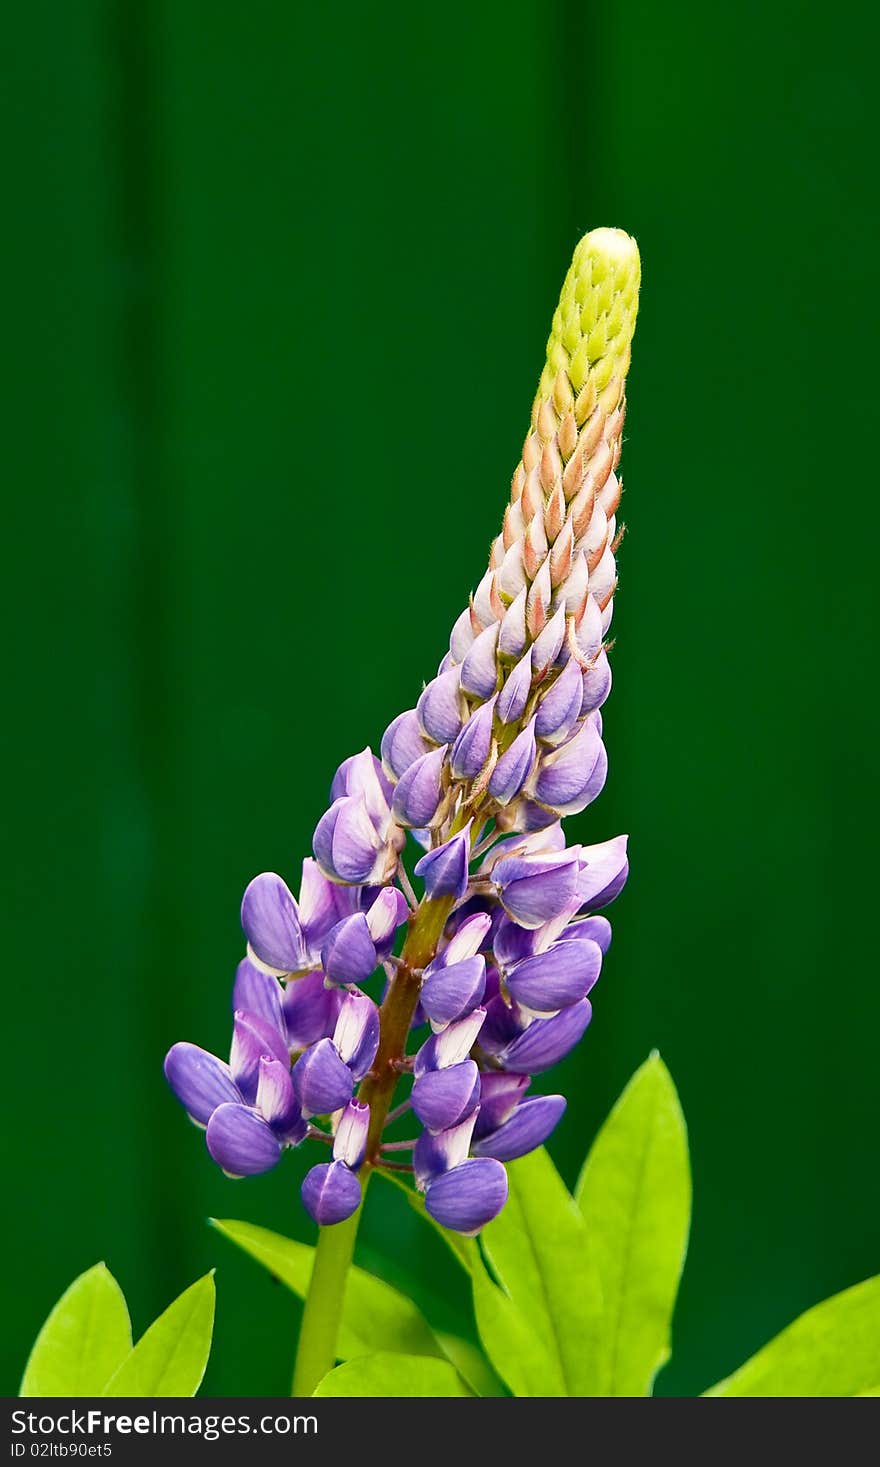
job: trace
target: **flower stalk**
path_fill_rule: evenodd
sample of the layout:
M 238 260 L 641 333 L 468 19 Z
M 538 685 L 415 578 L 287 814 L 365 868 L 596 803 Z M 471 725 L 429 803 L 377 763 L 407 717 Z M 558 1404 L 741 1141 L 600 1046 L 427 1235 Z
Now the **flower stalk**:
M 602 229 L 582 238 L 565 279 L 510 499 L 484 575 L 452 629 L 448 652 L 412 707 L 394 719 L 381 739 L 381 759 L 367 749 L 340 765 L 303 869 L 298 899 L 274 872 L 257 875 L 244 893 L 241 918 L 248 951 L 236 974 L 232 1047 L 228 1064 L 191 1044 L 175 1044 L 166 1060 L 166 1075 L 222 1169 L 232 1176 L 256 1175 L 317 1133 L 332 1144 L 331 1160 L 314 1164 L 302 1183 L 302 1201 L 320 1229 L 295 1378 L 296 1393 L 307 1395 L 333 1362 L 364 1189 L 375 1167 L 400 1168 L 381 1149 L 400 1081 L 412 1086 L 403 1102 L 423 1128 L 412 1149 L 412 1175 L 434 1222 L 472 1236 L 498 1213 L 508 1197 L 505 1163 L 542 1145 L 565 1112 L 565 1097 L 525 1092 L 578 1042 L 591 1020 L 591 998 L 612 933 L 602 910 L 620 893 L 627 876 L 626 836 L 593 845 L 567 845 L 561 822 L 595 801 L 608 774 L 600 711 L 611 687 L 608 637 L 617 582 L 619 464 L 625 409 L 625 383 L 637 310 L 640 269 L 636 242 L 620 231 Z M 409 839 L 421 847 L 413 887 L 401 858 Z M 368 987 L 385 977 L 384 998 Z

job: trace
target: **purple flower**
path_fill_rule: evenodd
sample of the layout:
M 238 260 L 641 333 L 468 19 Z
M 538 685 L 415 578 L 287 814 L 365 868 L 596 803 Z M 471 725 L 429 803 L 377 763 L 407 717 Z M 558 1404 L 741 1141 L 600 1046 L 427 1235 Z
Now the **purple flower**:
M 342 1160 L 315 1165 L 306 1175 L 301 1186 L 301 1196 L 304 1206 L 316 1223 L 323 1227 L 340 1223 L 352 1215 L 360 1205 L 362 1197 L 361 1184 L 355 1173 Z
M 429 751 L 430 746 L 422 733 L 417 711 L 413 708 L 398 716 L 389 726 L 382 738 L 381 751 L 383 768 L 389 777 L 396 782 L 416 760 Z
M 530 650 L 521 658 L 508 675 L 497 698 L 497 714 L 501 722 L 509 724 L 518 722 L 525 710 L 531 692 L 532 680 L 532 659 Z
M 518 796 L 524 787 L 534 765 L 536 754 L 534 723 L 534 718 L 515 739 L 508 750 L 500 757 L 489 780 L 489 792 L 501 807 L 508 804 Z
M 500 1050 L 497 1057 L 506 1070 L 516 1073 L 537 1074 L 551 1068 L 567 1055 L 581 1038 L 590 1022 L 592 1011 L 589 999 L 583 999 L 547 1019 L 534 1018 L 525 1029 Z
M 465 1015 L 480 1004 L 485 990 L 485 959 L 481 954 L 452 963 L 444 963 L 438 958 L 426 968 L 419 1000 L 423 1011 L 435 1026 L 442 1026 Z
M 424 880 L 426 893 L 431 899 L 450 894 L 460 901 L 467 891 L 469 871 L 471 820 L 466 826 L 443 844 L 426 853 L 415 866 L 415 874 Z
M 507 988 L 521 1009 L 540 1017 L 547 1017 L 584 999 L 596 982 L 601 971 L 602 951 L 594 941 L 557 941 L 548 948 L 511 966 L 506 973 Z
M 446 745 L 453 743 L 459 733 L 462 723 L 463 700 L 460 689 L 460 674 L 457 666 L 451 666 L 432 680 L 425 688 L 417 703 L 417 713 L 420 725 L 425 736 L 437 744 Z
M 476 1008 L 472 1013 L 448 1026 L 423 1044 L 415 1058 L 414 1071 L 415 1078 L 410 1098 L 414 1113 L 429 1131 L 443 1131 L 455 1126 L 474 1111 L 479 1101 L 480 1078 L 476 1063 L 467 1057 L 485 1018 L 483 1009 Z
M 507 1175 L 503 1165 L 493 1158 L 481 1157 L 467 1160 L 459 1166 L 441 1174 L 428 1185 L 425 1195 L 425 1207 L 431 1217 L 441 1225 L 467 1235 L 474 1235 L 502 1210 L 508 1195 Z
M 578 848 L 568 851 L 506 856 L 493 865 L 491 874 L 506 912 L 521 927 L 532 929 L 540 927 L 564 912 L 570 915 L 573 898 L 577 897 L 579 869 Z
M 379 1033 L 378 1010 L 372 1000 L 364 994 L 347 993 L 341 1003 L 332 1038 L 322 1038 L 305 1050 L 294 1067 L 292 1077 L 293 1086 L 303 1113 L 307 1116 L 330 1114 L 348 1104 L 351 1099 L 355 1082 L 360 1081 L 372 1065 L 378 1047 Z
M 430 826 L 434 821 L 441 803 L 443 793 L 442 774 L 447 750 L 445 745 L 417 759 L 405 772 L 398 783 L 394 794 L 393 809 L 394 817 L 399 825 L 417 828 Z
M 570 660 L 560 674 L 543 695 L 537 708 L 535 725 L 538 738 L 547 743 L 558 744 L 568 737 L 581 715 L 583 696 L 583 676 L 576 662 Z
M 603 788 L 607 770 L 607 758 L 599 731 L 593 721 L 588 721 L 564 743 L 540 761 L 528 790 L 540 804 L 560 815 L 577 814 L 593 801 Z
M 371 819 L 364 795 L 337 798 L 319 821 L 313 837 L 313 848 L 316 860 L 322 871 L 331 881 L 349 885 L 380 884 L 392 875 L 396 864 L 396 851 L 394 845 L 380 835 Z
M 169 1084 L 194 1121 L 205 1128 L 209 1153 L 228 1174 L 238 1177 L 260 1173 L 274 1167 L 285 1147 L 299 1145 L 307 1130 L 293 1090 L 286 1041 L 263 1017 L 238 1011 L 235 1016 L 233 1038 L 229 1065 L 197 1046 L 186 1043 L 174 1044 L 165 1059 L 165 1073 Z
M 496 650 L 498 642 L 499 625 L 495 623 L 486 628 L 476 637 L 461 666 L 460 673 L 460 686 L 463 691 L 479 698 L 489 699 L 495 691 L 497 680 Z
M 474 779 L 488 762 L 492 746 L 493 720 L 495 709 L 495 699 L 491 698 L 488 702 L 481 704 L 465 723 L 452 746 L 450 757 L 450 766 L 453 776 L 458 779 Z
M 364 983 L 392 949 L 397 929 L 408 917 L 407 901 L 396 888 L 383 887 L 367 910 L 354 913 L 338 922 L 329 932 L 322 947 L 321 960 L 324 971 L 331 981 L 343 985 Z
M 565 1098 L 559 1094 L 529 1098 L 520 1102 L 510 1117 L 493 1130 L 485 1131 L 477 1140 L 472 1148 L 477 1156 L 491 1156 L 502 1162 L 511 1161 L 543 1145 L 558 1123 L 566 1108 Z
M 619 894 L 625 884 L 628 875 L 627 846 L 628 836 L 623 835 L 594 846 L 581 847 L 579 851 L 579 867 L 578 890 L 582 905 L 593 910 L 609 905 Z

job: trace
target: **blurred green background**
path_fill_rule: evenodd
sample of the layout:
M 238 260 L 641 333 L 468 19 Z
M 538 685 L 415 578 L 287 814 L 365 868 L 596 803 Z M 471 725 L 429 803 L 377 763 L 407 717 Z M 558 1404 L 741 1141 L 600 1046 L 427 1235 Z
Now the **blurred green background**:
M 570 1181 L 599 1120 L 652 1045 L 671 1065 L 690 1124 L 696 1189 L 691 1249 L 663 1393 L 696 1394 L 809 1304 L 880 1269 L 875 846 L 877 796 L 875 384 L 877 199 L 873 176 L 876 82 L 866 3 L 830 15 L 820 3 L 661 4 L 592 0 L 419 7 L 35 0 L 9 18 L 4 99 L 7 309 L 5 855 L 6 1038 L 4 1391 L 14 1392 L 35 1329 L 70 1278 L 103 1256 L 125 1286 L 138 1330 L 195 1276 L 216 1263 L 220 1297 L 208 1394 L 285 1393 L 298 1311 L 293 1299 L 204 1225 L 207 1215 L 239 1216 L 309 1238 L 297 1200 L 302 1155 L 253 1183 L 224 1180 L 163 1085 L 161 1056 L 177 1037 L 225 1050 L 240 891 L 260 868 L 295 876 L 337 761 L 378 736 L 433 670 L 499 521 L 562 276 L 579 232 L 598 224 L 622 225 L 639 237 L 645 272 L 624 459 L 627 522 L 607 730 L 612 777 L 573 833 L 589 841 L 631 831 L 632 872 L 586 1042 L 564 1068 L 571 1106 L 551 1149 Z M 363 1233 L 362 1259 L 418 1295 L 441 1325 L 465 1305 L 463 1286 L 439 1248 L 378 1185 Z

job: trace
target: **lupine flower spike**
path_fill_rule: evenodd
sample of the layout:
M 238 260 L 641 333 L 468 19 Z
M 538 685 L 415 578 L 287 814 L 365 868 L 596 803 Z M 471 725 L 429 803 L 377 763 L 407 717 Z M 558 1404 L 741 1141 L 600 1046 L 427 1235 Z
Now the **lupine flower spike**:
M 510 498 L 484 574 L 452 629 L 448 651 L 411 708 L 395 717 L 380 740 L 380 758 L 367 749 L 342 763 L 331 785 L 329 807 L 318 823 L 296 898 L 278 874 L 257 875 L 244 893 L 241 917 L 248 950 L 234 981 L 232 1049 L 228 1063 L 190 1044 L 174 1044 L 164 1066 L 169 1083 L 195 1123 L 205 1129 L 209 1153 L 231 1176 L 249 1176 L 275 1166 L 284 1150 L 317 1138 L 333 1149 L 305 1175 L 301 1199 L 322 1226 L 341 1222 L 357 1210 L 368 1173 L 412 1145 L 411 1171 L 431 1216 L 448 1228 L 472 1235 L 501 1210 L 507 1197 L 505 1163 L 543 1144 L 565 1111 L 562 1095 L 529 1093 L 532 1082 L 573 1049 L 591 1020 L 591 998 L 612 934 L 603 910 L 621 891 L 627 876 L 626 837 L 567 847 L 560 821 L 585 809 L 601 793 L 607 771 L 600 710 L 612 686 L 607 643 L 617 582 L 619 472 L 627 376 L 641 271 L 636 243 L 623 232 L 600 228 L 580 240 L 561 295 Z M 423 1129 L 412 1143 L 385 1140 L 397 1085 L 411 1086 L 403 1103 Z M 414 908 L 404 861 L 410 836 L 419 849 L 412 873 L 424 892 Z

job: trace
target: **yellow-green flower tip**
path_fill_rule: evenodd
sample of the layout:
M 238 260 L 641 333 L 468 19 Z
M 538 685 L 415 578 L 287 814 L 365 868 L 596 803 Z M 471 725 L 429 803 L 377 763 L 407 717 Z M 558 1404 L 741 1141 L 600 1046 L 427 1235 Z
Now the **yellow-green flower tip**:
M 619 383 L 621 391 L 630 359 L 630 349 L 636 321 L 641 270 L 638 246 L 633 238 L 619 229 L 598 228 L 584 235 L 577 246 L 564 283 L 547 346 L 547 358 L 538 393 L 540 398 L 551 398 L 560 371 L 564 371 L 576 396 L 586 388 L 598 395 L 613 382 Z

